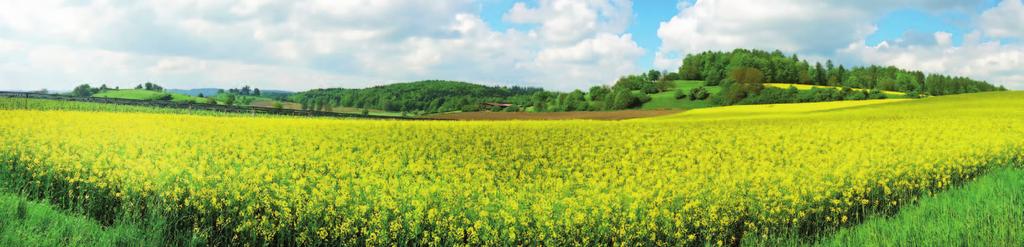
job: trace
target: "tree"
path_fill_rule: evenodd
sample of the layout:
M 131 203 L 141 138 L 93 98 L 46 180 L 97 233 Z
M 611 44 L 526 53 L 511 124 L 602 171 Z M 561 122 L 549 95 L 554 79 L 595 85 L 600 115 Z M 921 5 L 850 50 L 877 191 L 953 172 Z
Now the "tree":
M 197 97 L 202 98 L 204 98 L 204 94 L 202 93 L 198 93 Z
M 661 79 L 662 78 L 662 74 L 660 71 L 652 69 L 646 74 L 648 81 L 657 81 Z
M 261 96 L 261 92 L 260 89 L 256 88 L 254 88 L 253 91 L 253 95 L 256 96 Z
M 228 94 L 224 104 L 230 106 L 235 104 L 236 102 L 236 96 L 233 94 Z
M 762 71 L 758 69 L 754 68 L 746 67 L 742 68 L 733 69 L 730 73 L 729 79 L 737 83 L 747 84 L 748 83 L 756 83 L 758 84 L 763 83 L 764 75 Z
M 589 95 L 591 100 L 596 101 L 605 100 L 610 93 L 611 93 L 611 89 L 606 86 L 594 86 L 589 89 Z
M 134 89 L 139 90 L 145 89 L 144 88 L 142 84 L 137 85 Z
M 701 62 L 704 60 L 706 55 L 702 54 L 699 56 L 695 56 L 689 53 L 684 59 L 679 71 L 681 78 L 687 80 L 698 80 L 703 79 L 701 75 L 701 71 L 704 66 Z
M 671 72 L 664 75 L 663 79 L 667 81 L 673 81 L 682 80 L 682 78 L 680 74 L 676 72 Z
M 723 86 L 723 91 L 720 93 L 722 102 L 725 105 L 735 104 L 747 97 L 758 93 L 765 88 L 762 86 L 763 74 L 759 69 L 746 67 L 744 68 L 738 68 L 731 70 L 729 79 Z
M 93 95 L 93 91 L 90 85 L 86 84 L 82 84 L 73 89 L 72 93 L 72 96 L 81 97 L 88 97 Z
M 827 79 L 826 70 L 821 66 L 823 65 L 819 62 L 818 61 L 815 65 L 814 70 L 812 73 L 814 85 L 826 85 Z
M 693 101 L 700 100 L 705 100 L 709 98 L 710 97 L 710 93 L 703 87 L 698 87 L 690 90 L 689 100 Z
M 628 89 L 616 89 L 613 94 L 614 95 L 611 102 L 608 106 L 610 110 L 619 110 L 632 108 L 639 105 L 640 103 L 639 99 Z
M 670 90 L 676 86 L 674 82 L 673 81 L 665 80 L 660 80 L 656 82 L 654 86 L 657 88 L 657 92 L 666 92 Z

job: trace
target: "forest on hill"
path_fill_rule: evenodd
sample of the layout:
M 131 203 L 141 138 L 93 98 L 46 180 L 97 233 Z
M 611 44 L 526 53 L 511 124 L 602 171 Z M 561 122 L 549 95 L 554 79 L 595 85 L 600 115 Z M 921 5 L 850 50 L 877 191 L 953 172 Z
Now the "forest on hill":
M 411 112 L 415 111 L 436 112 L 465 111 L 478 111 L 481 103 L 490 102 L 499 102 L 511 104 L 518 106 L 530 105 L 532 95 L 546 91 L 539 88 L 521 87 L 487 86 L 463 82 L 436 80 L 389 84 L 362 89 L 346 89 L 342 88 L 318 89 L 302 92 L 292 95 L 290 99 L 301 104 L 304 110 L 324 110 L 328 111 L 336 107 L 346 107 L 381 110 L 395 112 Z
M 623 110 L 639 108 L 659 95 L 668 95 L 681 102 L 707 101 L 704 105 L 790 103 L 889 98 L 885 92 L 901 92 L 910 98 L 991 91 L 1003 91 L 1007 89 L 986 82 L 964 77 L 925 73 L 888 66 L 873 65 L 847 68 L 843 65 L 836 66 L 831 60 L 812 64 L 794 54 L 788 56 L 780 51 L 737 49 L 729 52 L 710 51 L 686 56 L 678 71 L 651 71 L 639 74 L 623 76 L 612 85 L 600 85 L 584 90 L 565 92 L 549 91 L 539 88 L 488 86 L 462 82 L 436 80 L 393 84 L 360 89 L 316 89 L 291 95 L 289 99 L 301 104 L 305 110 L 328 110 L 338 107 L 373 109 L 395 112 L 410 112 L 422 114 L 463 111 L 522 111 L 545 112 Z M 764 87 L 763 83 L 788 83 L 821 86 L 810 90 Z M 704 81 L 699 87 L 683 89 L 675 86 L 685 81 Z M 494 107 L 495 103 L 500 103 L 501 107 Z

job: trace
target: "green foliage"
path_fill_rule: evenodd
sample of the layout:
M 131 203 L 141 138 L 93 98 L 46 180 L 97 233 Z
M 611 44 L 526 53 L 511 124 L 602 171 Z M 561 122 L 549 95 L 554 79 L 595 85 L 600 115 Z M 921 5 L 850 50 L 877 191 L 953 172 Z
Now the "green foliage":
M 236 101 L 236 96 L 233 94 L 228 94 L 226 97 L 225 102 L 224 100 L 225 105 L 235 105 Z
M 675 89 L 673 97 L 676 99 L 683 99 L 687 97 L 686 93 L 681 89 Z
M 22 197 L 0 191 L 0 246 L 156 246 L 160 246 L 161 240 L 160 231 L 144 231 L 142 227 L 126 223 L 118 223 L 112 226 L 105 227 L 94 220 L 82 216 L 66 213 L 56 209 L 48 203 L 32 202 Z
M 704 100 L 708 99 L 711 95 L 709 91 L 703 87 L 698 87 L 690 90 L 689 98 L 691 101 L 700 100 Z
M 97 92 L 93 90 L 90 85 L 86 84 L 82 84 L 82 85 L 77 86 L 71 93 L 72 96 L 81 97 L 88 97 L 93 95 L 93 94 Z
M 999 88 L 986 82 L 963 77 L 953 77 L 941 75 L 926 75 L 919 71 L 903 70 L 892 66 L 886 67 L 873 65 L 848 69 L 841 65 L 837 66 L 827 60 L 824 66 L 816 62 L 813 67 L 805 60 L 800 60 L 795 54 L 788 58 L 780 51 L 769 52 L 758 50 L 737 49 L 730 52 L 716 52 L 712 51 L 687 55 L 679 71 L 682 78 L 690 80 L 705 80 L 709 86 L 720 85 L 727 77 L 725 72 L 740 68 L 752 68 L 763 71 L 763 83 L 792 83 L 835 86 L 905 92 L 920 92 L 932 95 L 943 95 L 1001 90 Z
M 531 105 L 536 104 L 535 93 L 546 92 L 538 88 L 486 86 L 462 82 L 448 81 L 418 81 L 420 82 L 399 83 L 362 89 L 319 89 L 293 94 L 290 99 L 301 104 L 304 109 L 318 109 L 326 106 L 377 109 L 390 112 L 409 111 L 422 111 L 430 113 L 461 111 L 477 111 L 480 103 L 510 103 L 516 105 Z
M 882 243 L 894 246 L 1024 246 L 1024 204 L 1024 176 L 1024 169 L 999 169 L 961 187 L 940 193 L 932 197 L 925 197 L 917 205 L 908 205 L 897 214 L 891 217 L 881 216 L 871 217 L 861 224 L 852 228 L 842 229 L 815 244 L 821 246 L 870 246 Z

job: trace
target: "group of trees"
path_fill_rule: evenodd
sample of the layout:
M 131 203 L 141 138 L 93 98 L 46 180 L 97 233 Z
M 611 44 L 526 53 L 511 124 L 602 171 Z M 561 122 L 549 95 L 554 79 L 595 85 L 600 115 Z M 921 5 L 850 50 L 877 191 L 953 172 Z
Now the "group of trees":
M 103 84 L 99 87 L 93 87 L 89 84 L 81 84 L 73 89 L 71 93 L 69 93 L 73 96 L 82 97 L 88 97 L 100 93 L 104 91 L 113 90 L 118 90 L 120 87 L 110 88 L 105 84 Z M 48 93 L 45 88 L 40 92 L 44 93 Z
M 883 91 L 900 91 L 912 96 L 925 95 L 941 95 L 1001 90 L 1005 88 L 964 77 L 953 77 L 874 65 L 850 68 L 828 61 L 813 64 L 794 55 L 786 55 L 779 51 L 770 52 L 758 50 L 737 49 L 729 52 L 712 51 L 687 55 L 677 73 L 653 70 L 644 73 L 623 76 L 612 86 L 595 86 L 586 91 L 554 92 L 536 88 L 512 87 L 492 87 L 454 81 L 426 81 L 394 84 L 363 89 L 317 89 L 292 95 L 289 100 L 300 103 L 305 110 L 329 110 L 335 107 L 374 109 L 395 112 L 434 113 L 456 111 L 500 110 L 505 111 L 588 111 L 628 109 L 638 107 L 651 100 L 650 94 L 669 92 L 675 88 L 674 82 L 678 80 L 702 80 L 706 86 L 721 86 L 722 90 L 714 96 L 704 86 L 687 91 L 679 90 L 673 93 L 676 99 L 709 100 L 722 105 L 767 103 L 807 102 L 885 98 Z M 800 91 L 795 89 L 765 88 L 762 83 L 791 83 L 839 87 Z M 228 92 L 240 95 L 260 95 L 258 88 L 251 91 L 244 87 Z M 481 107 L 481 103 L 509 103 L 514 107 Z
M 143 84 L 140 84 L 133 89 L 141 90 L 156 91 L 160 92 L 165 91 L 163 87 L 151 82 L 147 82 Z
M 722 52 L 712 51 L 689 55 L 684 60 L 678 72 L 684 80 L 705 80 L 707 84 L 712 86 L 722 84 L 724 80 L 728 79 L 733 70 L 742 69 L 755 69 L 761 72 L 763 83 L 790 83 L 897 91 L 918 94 L 940 95 L 1001 90 L 1006 90 L 983 81 L 979 81 L 964 77 L 951 77 L 939 75 L 926 75 L 922 72 L 905 70 L 890 66 L 885 67 L 874 65 L 847 69 L 844 65 L 835 66 L 830 59 L 824 65 L 819 62 L 812 65 L 806 60 L 802 60 L 796 55 L 787 56 L 778 50 L 771 52 L 756 50 L 737 49 L 730 52 Z M 931 81 L 927 79 L 934 77 Z
M 227 90 L 226 92 L 232 94 L 246 96 L 261 96 L 262 94 L 261 90 L 258 88 L 254 88 L 247 85 L 244 86 L 240 88 L 232 88 Z M 221 89 L 217 91 L 219 92 L 217 93 L 225 93 L 225 90 Z
M 715 52 L 711 51 L 686 56 L 678 74 L 685 80 L 704 80 L 708 86 L 722 86 L 723 90 L 717 99 L 719 103 L 726 105 L 760 100 L 743 100 L 749 97 L 759 95 L 764 88 L 761 83 L 789 83 L 866 89 L 878 91 L 900 91 L 912 96 L 924 95 L 941 95 L 1006 90 L 983 81 L 979 81 L 964 77 L 953 77 L 934 74 L 926 75 L 922 72 L 905 70 L 890 66 L 886 67 L 874 65 L 848 69 L 842 65 L 835 66 L 830 59 L 823 65 L 819 62 L 812 65 L 806 60 L 799 59 L 797 55 L 787 56 L 779 51 L 770 52 L 757 50 L 737 49 L 731 52 Z M 782 96 L 777 90 L 772 90 L 773 97 Z M 791 101 L 802 101 L 794 95 Z
M 535 93 L 545 91 L 538 88 L 518 87 L 486 86 L 462 82 L 450 81 L 419 81 L 421 82 L 400 83 L 361 89 L 318 89 L 297 93 L 289 97 L 292 101 L 300 103 L 305 110 L 329 110 L 336 107 L 344 107 L 370 109 L 377 109 L 394 112 L 423 113 L 432 113 L 456 111 L 477 111 L 490 109 L 481 109 L 481 103 L 509 103 L 518 106 L 530 105 Z
M 654 70 L 648 72 L 620 77 L 613 86 L 600 85 L 592 87 L 586 92 L 578 90 L 567 93 L 550 92 L 546 91 L 536 93 L 531 104 L 534 111 L 547 112 L 576 111 L 594 111 L 630 109 L 639 107 L 651 100 L 650 94 L 669 92 L 675 88 L 674 82 L 682 78 L 678 72 L 665 72 Z M 690 93 L 695 96 L 690 100 L 700 100 L 707 99 L 710 95 L 704 88 L 700 88 L 701 91 L 694 91 Z M 677 99 L 682 99 L 678 95 L 686 93 L 676 92 Z
M 655 70 L 650 70 L 649 72 L 633 75 L 622 76 L 614 85 L 615 88 L 622 88 L 630 90 L 639 91 L 649 94 L 665 92 L 674 88 L 674 81 L 679 80 L 680 78 L 679 74 L 674 72 L 662 72 Z

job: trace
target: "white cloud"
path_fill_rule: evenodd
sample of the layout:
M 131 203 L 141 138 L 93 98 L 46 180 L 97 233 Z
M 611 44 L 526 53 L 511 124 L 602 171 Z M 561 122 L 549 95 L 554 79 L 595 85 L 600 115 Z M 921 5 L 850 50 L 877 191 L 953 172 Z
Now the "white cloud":
M 0 88 L 69 88 L 80 82 L 100 82 L 132 84 L 144 81 L 162 82 L 168 87 L 226 87 L 248 82 L 256 86 L 296 90 L 327 86 L 359 87 L 387 82 L 426 79 L 449 79 L 491 83 L 517 83 L 567 90 L 612 81 L 624 71 L 633 73 L 635 60 L 644 54 L 625 31 L 632 17 L 631 0 L 541 1 L 533 8 L 519 3 L 505 15 L 510 19 L 538 25 L 526 30 L 494 31 L 475 14 L 476 4 L 471 0 L 421 1 L 411 0 L 353 0 L 349 1 L 309 0 L 302 1 L 264 0 L 231 1 L 227 0 L 113 1 L 12 0 L 0 3 L 0 43 L 0 71 L 8 72 L 0 80 Z M 572 56 L 590 58 L 590 62 L 572 60 Z M 34 60 L 17 60 L 31 54 Z M 591 71 L 587 73 L 562 73 L 565 71 Z M 617 49 L 601 49 L 606 45 Z
M 986 11 L 981 15 L 980 20 L 982 29 L 988 36 L 1003 38 L 1024 38 L 1024 4 L 1019 0 L 1004 0 L 994 8 Z
M 682 55 L 709 50 L 729 50 L 737 48 L 779 49 L 785 52 L 795 52 L 808 59 L 831 57 L 856 64 L 883 64 L 935 73 L 968 76 L 1019 89 L 1024 87 L 1024 45 L 988 40 L 993 37 L 1024 37 L 1024 8 L 1019 0 L 1005 0 L 996 7 L 981 13 L 977 28 L 983 31 L 967 34 L 960 46 L 954 46 L 954 35 L 948 32 L 937 32 L 929 34 L 909 33 L 903 38 L 883 42 L 875 46 L 865 45 L 865 39 L 877 29 L 874 22 L 882 16 L 900 8 L 912 8 L 930 11 L 973 11 L 980 1 L 955 1 L 951 0 L 929 1 L 922 0 L 900 1 L 811 1 L 758 0 L 699 0 L 692 5 L 682 5 L 679 13 L 669 21 L 663 22 L 657 32 L 663 43 L 655 56 L 654 67 L 664 69 L 674 69 L 679 67 Z
M 682 55 L 710 50 L 731 50 L 737 48 L 749 48 L 769 50 L 779 50 L 809 55 L 829 55 L 836 50 L 863 39 L 877 29 L 873 22 L 893 9 L 910 7 L 931 10 L 962 9 L 977 5 L 980 1 L 935 0 L 883 1 L 808 1 L 766 0 L 699 0 L 692 4 L 680 4 L 679 13 L 670 20 L 661 23 L 657 34 L 662 41 L 659 51 L 663 59 L 681 59 Z M 679 64 L 662 61 L 657 66 L 674 66 Z
M 577 42 L 589 37 L 596 32 L 621 33 L 628 27 L 632 12 L 632 1 L 626 0 L 540 0 L 538 7 L 532 8 L 521 2 L 516 3 L 510 11 L 503 18 L 513 23 L 530 24 L 540 24 L 539 35 L 547 41 L 562 44 Z
M 919 70 L 929 73 L 937 73 L 971 77 L 984 80 L 1016 89 L 1024 89 L 1024 46 L 1011 44 L 1003 44 L 998 41 L 981 42 L 977 32 L 969 34 L 961 46 L 953 46 L 950 41 L 951 37 L 950 33 L 936 32 L 934 45 L 894 45 L 884 42 L 876 46 L 868 46 L 854 43 L 836 53 L 840 56 L 850 57 L 872 64 L 890 65 L 908 69 Z

